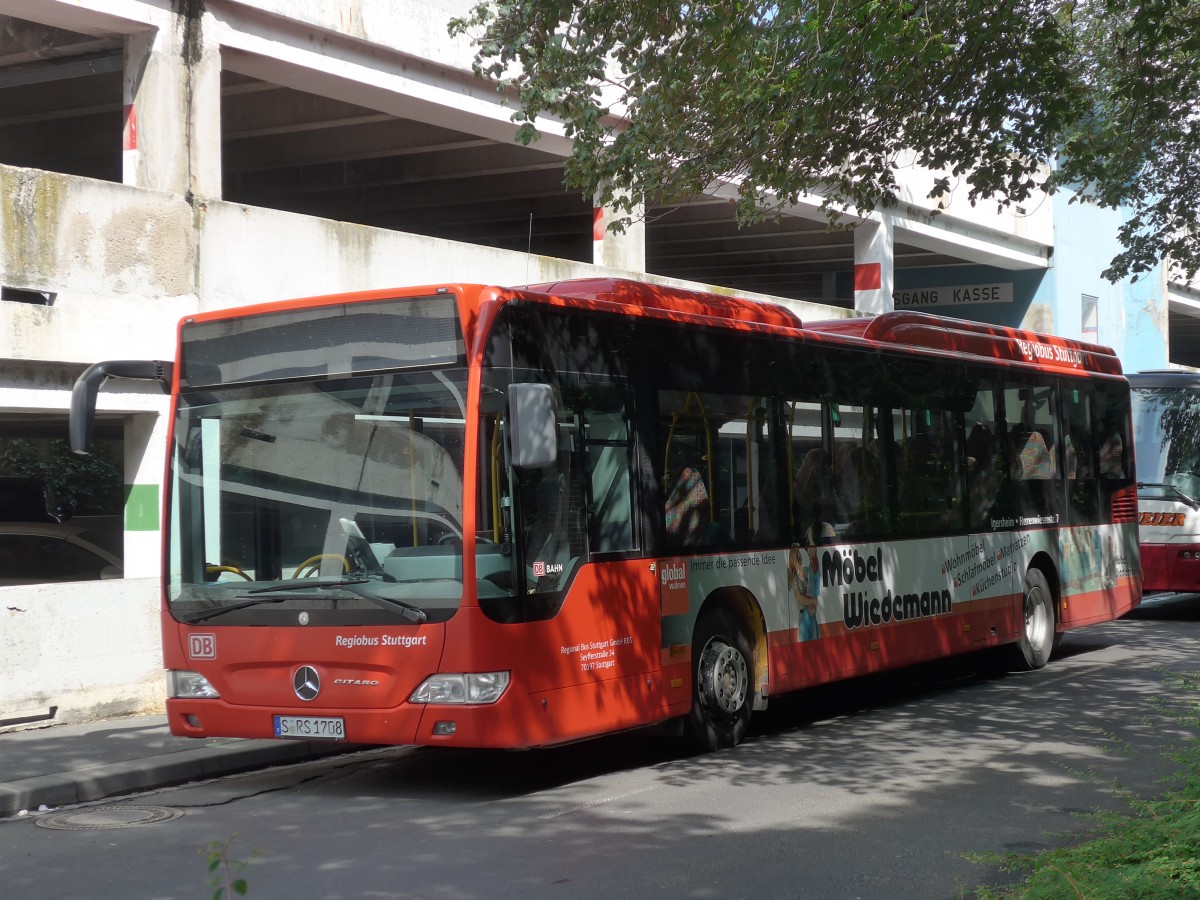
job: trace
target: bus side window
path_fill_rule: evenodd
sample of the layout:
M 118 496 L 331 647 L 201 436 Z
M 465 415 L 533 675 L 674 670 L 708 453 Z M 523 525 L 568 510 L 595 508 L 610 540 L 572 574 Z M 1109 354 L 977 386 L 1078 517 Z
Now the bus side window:
M 999 486 L 996 468 L 999 457 L 995 434 L 990 426 L 982 421 L 977 421 L 971 427 L 966 444 L 968 487 L 968 511 L 971 528 L 981 528 L 988 524 Z
M 597 385 L 592 385 L 581 411 L 583 416 L 583 439 L 586 458 L 588 489 L 587 517 L 591 553 L 601 553 L 631 550 L 637 546 L 634 527 L 635 508 L 633 500 L 633 443 L 623 389 L 616 385 Z
M 1063 387 L 1064 418 L 1067 431 L 1064 440 L 1066 459 L 1063 473 L 1066 483 L 1068 518 L 1067 524 L 1094 524 L 1100 521 L 1098 487 L 1096 480 L 1095 449 L 1091 423 L 1093 406 L 1090 387 L 1086 385 L 1073 385 L 1066 381 Z
M 689 391 L 659 391 L 659 417 L 663 465 L 664 527 L 669 548 L 691 547 L 704 548 L 749 547 L 775 538 L 778 533 L 778 511 L 775 442 L 772 432 L 775 416 L 771 400 L 760 396 Z
M 1010 382 L 1004 390 L 1007 431 L 1008 475 L 1005 494 L 1005 513 L 1012 516 L 1044 519 L 1058 512 L 1064 477 L 1063 467 L 1059 465 L 1058 450 L 1056 391 L 1052 385 L 1026 386 Z
M 904 430 L 901 440 L 900 469 L 900 502 L 901 520 L 914 530 L 925 532 L 942 530 L 963 524 L 963 507 L 957 461 L 958 455 L 953 414 L 948 411 L 929 409 L 900 410 Z
M 719 527 L 713 494 L 716 487 L 716 430 L 718 423 L 714 420 L 713 397 L 694 391 L 659 391 L 660 446 L 663 457 L 663 521 L 668 550 L 714 545 Z
M 1122 395 L 1125 386 L 1098 382 L 1094 388 L 1093 431 L 1096 444 L 1097 470 L 1102 509 L 1108 509 L 1114 493 L 1132 484 L 1129 450 L 1132 444 L 1128 418 L 1123 412 L 1126 408 L 1127 401 Z
M 823 446 L 823 431 L 824 413 L 820 401 L 788 400 L 784 405 L 784 426 L 787 430 L 786 457 L 789 485 L 790 517 L 794 542 L 812 543 L 809 539 L 820 540 L 823 522 L 828 525 L 828 531 L 832 534 L 835 511 L 832 459 Z
M 829 406 L 835 502 L 833 506 L 834 531 L 840 536 L 855 537 L 880 536 L 888 532 L 889 489 L 886 474 L 886 460 L 879 429 L 884 419 L 883 411 L 874 406 L 838 402 Z

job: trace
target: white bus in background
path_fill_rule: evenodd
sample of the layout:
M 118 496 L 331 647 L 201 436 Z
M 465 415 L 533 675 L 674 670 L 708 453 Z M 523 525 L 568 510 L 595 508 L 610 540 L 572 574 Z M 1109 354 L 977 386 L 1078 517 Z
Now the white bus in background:
M 1139 537 L 1145 592 L 1200 592 L 1200 373 L 1173 371 L 1150 371 L 1130 374 L 1139 503 Z

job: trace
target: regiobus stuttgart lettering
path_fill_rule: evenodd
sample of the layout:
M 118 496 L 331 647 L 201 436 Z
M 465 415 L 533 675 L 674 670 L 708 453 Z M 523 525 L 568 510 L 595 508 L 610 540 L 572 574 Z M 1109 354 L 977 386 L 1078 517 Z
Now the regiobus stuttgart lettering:
M 335 635 L 334 646 L 346 648 L 384 646 L 397 647 L 409 647 L 426 645 L 428 641 L 428 635 L 374 635 L 359 634 L 355 635 Z
M 1020 339 L 1016 339 L 1016 343 L 1025 357 L 1030 360 L 1066 363 L 1075 366 L 1082 366 L 1083 362 L 1082 352 L 1076 349 Z

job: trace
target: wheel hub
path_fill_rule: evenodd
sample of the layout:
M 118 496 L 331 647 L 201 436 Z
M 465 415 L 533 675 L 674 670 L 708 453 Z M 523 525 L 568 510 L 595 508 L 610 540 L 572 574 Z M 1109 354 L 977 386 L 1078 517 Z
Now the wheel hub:
M 707 703 L 713 711 L 725 715 L 735 715 L 746 702 L 749 680 L 745 659 L 735 648 L 723 642 L 714 640 L 706 649 L 709 677 L 705 692 Z
M 1025 626 L 1027 640 L 1031 647 L 1040 650 L 1048 639 L 1049 621 L 1045 605 L 1042 601 L 1039 593 L 1031 592 L 1027 599 L 1025 611 Z

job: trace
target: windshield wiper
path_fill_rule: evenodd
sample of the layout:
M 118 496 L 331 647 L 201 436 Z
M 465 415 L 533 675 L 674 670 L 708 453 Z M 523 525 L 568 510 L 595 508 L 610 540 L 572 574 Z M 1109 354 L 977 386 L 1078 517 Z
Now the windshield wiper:
M 254 595 L 286 591 L 295 589 L 339 587 L 368 583 L 372 580 L 366 577 L 351 578 L 330 580 L 316 580 L 309 578 L 293 579 L 276 583 L 265 587 L 253 589 L 245 592 L 249 595 Z
M 1200 510 L 1200 503 L 1173 485 L 1165 483 L 1145 482 L 1138 482 L 1137 487 L 1140 492 L 1144 488 L 1158 488 L 1171 493 L 1178 499 L 1194 510 Z
M 230 606 L 218 608 L 186 620 L 190 624 L 195 624 L 235 611 L 259 605 L 283 602 L 291 598 L 284 596 L 251 598 Z
M 295 579 L 248 591 L 241 602 L 204 613 L 188 620 L 192 624 L 206 621 L 225 614 L 259 605 L 283 602 L 290 599 L 304 598 L 305 595 L 296 595 L 291 592 L 315 588 L 345 588 L 347 592 L 386 608 L 396 609 L 412 622 L 419 624 L 428 620 L 425 611 L 417 606 L 398 599 L 377 596 L 367 591 L 355 589 L 355 585 L 371 583 L 372 579 L 364 577 L 315 582 L 310 579 Z M 277 596 L 251 596 L 271 594 Z

